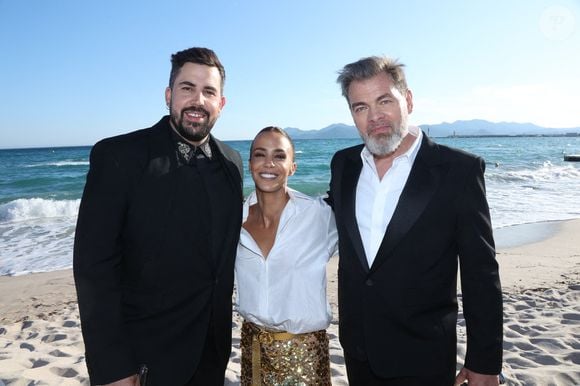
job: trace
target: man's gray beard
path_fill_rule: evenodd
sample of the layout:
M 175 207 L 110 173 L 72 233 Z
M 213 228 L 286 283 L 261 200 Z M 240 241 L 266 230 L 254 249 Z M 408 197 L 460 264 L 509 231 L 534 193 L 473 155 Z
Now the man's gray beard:
M 380 157 L 388 155 L 396 151 L 402 142 L 403 138 L 400 130 L 397 130 L 390 135 L 382 134 L 372 137 L 368 135 L 361 134 L 362 139 L 370 153 L 376 156 Z

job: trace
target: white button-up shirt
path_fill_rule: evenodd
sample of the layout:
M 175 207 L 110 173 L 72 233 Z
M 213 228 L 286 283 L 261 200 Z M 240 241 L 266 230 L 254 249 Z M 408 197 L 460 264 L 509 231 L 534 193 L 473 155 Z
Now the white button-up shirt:
M 320 198 L 313 198 L 289 188 L 290 198 L 282 213 L 273 246 L 267 257 L 263 256 L 259 247 L 248 231 L 242 228 L 238 247 L 235 267 L 236 273 L 238 312 L 248 321 L 270 329 L 295 333 L 303 333 L 326 329 L 329 325 L 332 318 L 331 310 L 326 295 L 326 263 L 337 252 L 337 234 L 334 215 L 330 207 Z M 247 219 L 249 207 L 258 201 L 254 191 L 243 205 L 243 222 Z
M 362 151 L 361 156 L 363 165 L 356 189 L 356 217 L 361 238 L 369 267 L 371 267 L 385 234 L 388 225 L 391 219 L 409 175 L 421 143 L 422 133 L 419 128 L 410 126 L 409 131 L 410 135 L 416 136 L 415 140 L 410 148 L 404 153 L 395 158 L 390 168 L 380 180 L 373 157 L 373 156 L 365 146 Z

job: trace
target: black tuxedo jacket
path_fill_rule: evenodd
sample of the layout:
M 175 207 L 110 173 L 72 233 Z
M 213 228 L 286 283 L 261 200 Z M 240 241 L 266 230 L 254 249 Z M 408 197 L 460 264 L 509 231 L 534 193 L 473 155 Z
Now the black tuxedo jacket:
M 234 261 L 241 223 L 242 193 L 242 162 L 238 153 L 214 138 L 210 139 L 219 151 L 213 156 L 219 159 L 228 176 L 226 184 L 235 198 L 234 211 L 228 218 L 220 219 L 227 225 L 227 232 L 221 236 L 224 253 L 211 261 L 196 254 L 196 236 L 187 231 L 197 214 L 183 208 L 183 198 L 177 197 L 181 181 L 179 177 L 175 143 L 172 139 L 168 116 L 152 127 L 98 142 L 92 149 L 90 167 L 79 213 L 74 246 L 74 271 L 88 368 L 92 383 L 107 383 L 136 373 L 139 365 L 145 363 L 149 368 L 149 385 L 182 385 L 193 375 L 201 354 L 208 329 L 212 327 L 219 356 L 225 367 L 231 350 L 231 326 Z
M 483 160 L 467 153 L 436 144 L 424 135 L 414 164 L 372 266 L 368 266 L 355 215 L 355 200 L 370 199 L 356 196 L 356 186 L 362 168 L 361 145 L 338 151 L 332 159 L 329 201 L 334 208 L 339 237 L 338 293 L 339 297 L 339 336 L 346 355 L 369 363 L 374 372 L 381 377 L 390 377 L 440 374 L 456 370 L 457 270 L 460 265 L 464 314 L 467 325 L 467 352 L 465 366 L 473 371 L 491 374 L 499 374 L 502 360 L 502 298 L 488 206 L 485 195 Z

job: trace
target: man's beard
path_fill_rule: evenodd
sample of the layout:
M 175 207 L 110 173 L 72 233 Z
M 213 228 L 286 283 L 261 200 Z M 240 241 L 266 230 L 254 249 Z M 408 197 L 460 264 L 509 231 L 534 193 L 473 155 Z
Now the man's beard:
M 367 134 L 359 133 L 370 153 L 376 156 L 380 157 L 388 155 L 396 151 L 402 142 L 403 138 L 403 132 L 402 127 L 400 127 L 389 134 L 378 134 L 374 136 Z
M 192 107 L 182 110 L 181 112 L 177 112 L 171 109 L 170 114 L 170 118 L 174 128 L 184 139 L 193 142 L 199 142 L 203 140 L 208 136 L 216 121 L 217 117 L 212 120 L 208 118 L 211 116 L 206 110 L 200 107 Z M 183 124 L 184 120 L 184 116 L 188 111 L 193 111 L 205 114 L 208 119 L 205 123 L 190 123 L 186 126 Z

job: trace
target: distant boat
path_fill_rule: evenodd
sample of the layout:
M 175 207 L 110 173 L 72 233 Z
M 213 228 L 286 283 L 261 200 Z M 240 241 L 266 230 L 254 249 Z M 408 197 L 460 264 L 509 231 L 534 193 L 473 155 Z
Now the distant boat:
M 580 154 L 575 154 L 577 155 L 564 155 L 564 161 L 576 162 L 580 162 Z

